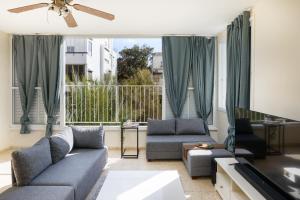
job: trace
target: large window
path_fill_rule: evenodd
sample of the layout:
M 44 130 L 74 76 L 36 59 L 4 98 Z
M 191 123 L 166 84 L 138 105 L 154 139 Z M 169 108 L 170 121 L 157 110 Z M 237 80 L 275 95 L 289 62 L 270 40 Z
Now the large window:
M 172 118 L 173 116 L 164 89 L 163 63 L 162 54 L 162 42 L 161 38 L 97 38 L 72 37 L 66 37 L 64 41 L 65 51 L 63 60 L 65 68 L 61 78 L 64 80 L 61 98 L 64 103 L 57 111 L 57 125 L 60 121 L 67 124 L 84 125 L 92 125 L 101 123 L 109 125 L 118 124 L 122 121 L 127 120 L 138 122 L 142 124 L 146 123 L 149 118 L 153 119 Z M 33 125 L 45 125 L 47 119 L 44 108 L 41 89 L 37 84 L 36 91 L 36 95 L 29 116 Z M 12 98 L 13 124 L 19 124 L 22 113 L 16 78 L 16 75 L 13 70 Z M 190 82 L 187 99 L 182 114 L 182 118 L 194 118 L 198 117 L 195 109 L 194 92 L 192 84 Z M 213 113 L 209 119 L 209 124 L 213 124 Z

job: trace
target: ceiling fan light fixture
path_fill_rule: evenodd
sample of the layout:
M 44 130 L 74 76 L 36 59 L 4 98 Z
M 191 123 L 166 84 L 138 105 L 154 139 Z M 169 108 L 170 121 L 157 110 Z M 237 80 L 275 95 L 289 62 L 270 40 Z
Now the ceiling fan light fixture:
M 62 7 L 60 10 L 60 15 L 63 15 L 61 16 L 65 17 L 71 13 L 71 11 L 66 7 Z
M 72 14 L 72 11 L 68 8 L 71 7 L 82 12 L 111 21 L 115 19 L 115 16 L 112 14 L 90 7 L 79 4 L 69 4 L 74 0 L 50 0 L 53 2 L 51 3 L 39 3 L 10 9 L 7 11 L 14 13 L 21 13 L 45 7 L 48 7 L 48 11 L 52 11 L 57 13 L 60 16 L 64 17 L 65 20 L 68 26 L 69 27 L 73 28 L 78 26 Z
M 57 6 L 53 4 L 51 6 L 50 4 L 49 10 L 52 11 L 56 12 L 56 13 L 60 14 L 60 8 Z
M 71 13 L 70 11 L 66 6 L 60 7 L 54 4 L 53 4 L 49 7 L 49 11 L 50 10 L 55 12 L 60 16 L 66 17 L 69 13 Z

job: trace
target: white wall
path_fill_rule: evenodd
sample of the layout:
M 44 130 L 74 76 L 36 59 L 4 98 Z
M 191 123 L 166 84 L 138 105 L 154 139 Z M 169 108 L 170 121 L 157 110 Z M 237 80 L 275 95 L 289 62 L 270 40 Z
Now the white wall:
M 284 117 L 293 119 L 300 120 L 300 41 L 299 37 L 300 33 L 300 0 L 264 0 L 257 3 L 253 10 L 253 18 L 254 22 L 253 33 L 253 46 L 252 79 L 251 101 L 252 109 L 257 111 Z
M 4 33 L 0 32 L 0 78 L 1 82 L 0 87 L 0 141 L 0 150 L 6 149 L 9 145 L 8 136 L 7 138 L 9 131 L 9 126 L 11 113 L 9 107 L 10 109 L 10 94 L 10 83 L 9 85 L 10 79 L 9 80 L 10 74 L 10 54 L 9 35 Z
M 218 140 L 216 140 L 220 143 L 223 143 L 225 140 L 228 134 L 228 128 L 229 126 L 227 117 L 227 113 L 224 111 L 218 111 L 216 112 L 217 116 L 217 120 L 216 124 L 218 131 Z

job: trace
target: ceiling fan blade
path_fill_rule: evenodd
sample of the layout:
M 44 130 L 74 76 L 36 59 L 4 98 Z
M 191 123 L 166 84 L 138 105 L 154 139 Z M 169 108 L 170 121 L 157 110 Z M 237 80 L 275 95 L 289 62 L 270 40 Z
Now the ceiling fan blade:
M 115 16 L 109 13 L 104 12 L 99 10 L 78 4 L 74 4 L 73 7 L 78 10 L 84 12 L 85 12 L 92 15 L 103 18 L 109 20 L 114 20 L 115 18 Z
M 19 13 L 32 10 L 44 7 L 46 7 L 50 4 L 46 3 L 38 3 L 40 4 L 35 4 L 21 7 L 10 9 L 7 11 L 14 13 Z
M 72 14 L 70 12 L 68 15 L 64 17 L 65 21 L 69 27 L 77 27 L 77 23 L 74 18 Z

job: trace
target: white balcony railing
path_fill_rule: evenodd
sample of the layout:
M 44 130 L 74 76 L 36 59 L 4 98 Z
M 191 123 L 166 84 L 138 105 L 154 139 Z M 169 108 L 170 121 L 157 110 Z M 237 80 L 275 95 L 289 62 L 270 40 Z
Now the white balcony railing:
M 158 85 L 66 85 L 65 88 L 65 102 L 66 109 L 65 107 L 66 124 L 74 124 L 78 125 L 83 124 L 97 124 L 101 123 L 106 124 L 117 124 L 121 121 L 128 119 L 139 123 L 146 123 L 148 118 L 157 119 L 162 119 L 162 87 Z

